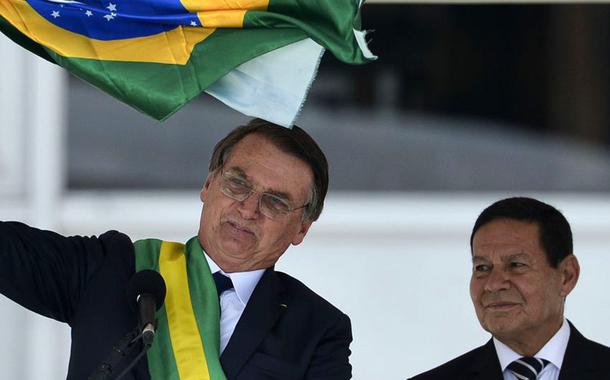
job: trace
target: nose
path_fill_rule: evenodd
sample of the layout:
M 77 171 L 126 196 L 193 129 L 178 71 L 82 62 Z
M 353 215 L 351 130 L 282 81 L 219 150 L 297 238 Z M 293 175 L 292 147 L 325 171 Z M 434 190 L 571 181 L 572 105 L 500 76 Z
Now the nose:
M 498 292 L 496 291 L 506 290 L 510 288 L 510 282 L 508 276 L 504 271 L 499 269 L 493 268 L 487 277 L 484 285 L 484 289 L 489 292 Z
M 238 210 L 243 219 L 256 219 L 259 215 L 259 196 L 257 192 L 252 192 L 246 199 L 238 203 Z

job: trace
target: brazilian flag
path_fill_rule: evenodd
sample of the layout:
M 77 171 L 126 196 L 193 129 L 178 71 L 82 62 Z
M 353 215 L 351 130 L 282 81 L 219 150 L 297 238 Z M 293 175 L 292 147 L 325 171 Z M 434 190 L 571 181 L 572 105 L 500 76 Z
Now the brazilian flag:
M 360 64 L 376 58 L 366 47 L 365 33 L 360 30 L 360 0 L 43 0 L 1 0 L 0 5 L 0 30 L 10 38 L 32 52 L 65 68 L 72 73 L 135 108 L 159 120 L 165 119 L 203 91 L 207 91 L 229 105 L 248 115 L 262 117 L 280 124 L 291 125 L 314 77 L 324 48 L 330 51 L 340 60 L 352 64 Z

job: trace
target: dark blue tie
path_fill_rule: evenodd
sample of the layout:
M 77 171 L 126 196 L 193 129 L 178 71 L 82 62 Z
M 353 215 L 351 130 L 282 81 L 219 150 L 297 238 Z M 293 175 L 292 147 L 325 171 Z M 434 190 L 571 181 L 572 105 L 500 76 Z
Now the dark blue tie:
M 230 278 L 229 277 L 224 275 L 221 272 L 217 272 L 213 274 L 213 276 L 216 286 L 217 292 L 219 297 L 225 291 L 233 288 L 233 284 Z
M 520 380 L 536 380 L 538 376 L 544 368 L 550 361 L 533 357 L 523 357 L 516 360 L 509 364 L 507 368 L 509 370 Z

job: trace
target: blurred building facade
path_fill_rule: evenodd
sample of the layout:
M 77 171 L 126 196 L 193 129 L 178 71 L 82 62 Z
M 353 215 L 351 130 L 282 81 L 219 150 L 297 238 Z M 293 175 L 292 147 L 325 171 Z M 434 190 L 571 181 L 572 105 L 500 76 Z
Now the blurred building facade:
M 355 379 L 401 379 L 438 364 L 488 339 L 479 327 L 468 297 L 469 258 L 468 235 L 477 213 L 494 200 L 514 194 L 531 194 L 560 207 L 574 226 L 576 252 L 583 264 L 582 280 L 568 302 L 567 314 L 587 336 L 610 345 L 606 322 L 610 317 L 610 305 L 598 302 L 610 288 L 608 247 L 610 222 L 610 158 L 608 130 L 608 74 L 603 70 L 608 58 L 608 5 L 464 6 L 366 4 L 362 18 L 367 29 L 374 29 L 371 45 L 380 61 L 363 67 L 348 67 L 326 56 L 298 123 L 314 136 L 328 154 L 331 167 L 331 189 L 325 212 L 304 244 L 289 251 L 277 267 L 299 277 L 350 315 L 354 326 L 353 361 Z M 21 49 L 4 38 L 0 41 L 0 99 L 0 220 L 18 220 L 66 234 L 98 234 L 112 228 L 124 231 L 134 239 L 152 237 L 183 241 L 196 233 L 200 206 L 197 192 L 207 173 L 206 165 L 213 145 L 235 126 L 249 120 L 206 96 L 196 100 L 164 123 L 154 122 Z M 63 379 L 69 350 L 69 329 L 28 312 L 0 297 L 0 314 L 7 327 L 0 334 L 0 365 L 9 379 Z M 371 284 L 372 271 L 384 273 L 385 282 Z M 392 313 L 371 312 L 390 308 Z

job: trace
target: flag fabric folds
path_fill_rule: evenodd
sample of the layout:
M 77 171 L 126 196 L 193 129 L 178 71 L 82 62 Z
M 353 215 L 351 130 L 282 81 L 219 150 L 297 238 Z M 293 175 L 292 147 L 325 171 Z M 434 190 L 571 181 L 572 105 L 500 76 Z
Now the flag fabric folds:
M 360 29 L 360 0 L 66 0 L 1 0 L 0 5 L 0 30 L 14 41 L 36 54 L 67 69 L 74 74 L 122 101 L 159 120 L 163 120 L 203 91 L 207 91 L 229 105 L 244 113 L 286 125 L 291 125 L 302 104 L 316 72 L 321 55 L 326 48 L 340 60 L 352 64 L 364 63 L 375 58 L 366 47 L 365 34 Z

